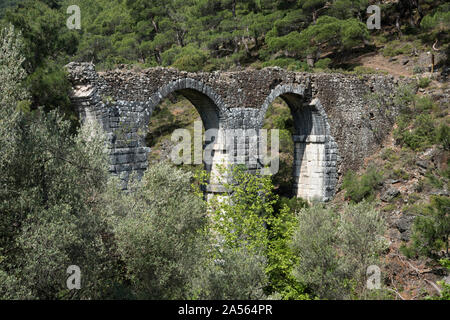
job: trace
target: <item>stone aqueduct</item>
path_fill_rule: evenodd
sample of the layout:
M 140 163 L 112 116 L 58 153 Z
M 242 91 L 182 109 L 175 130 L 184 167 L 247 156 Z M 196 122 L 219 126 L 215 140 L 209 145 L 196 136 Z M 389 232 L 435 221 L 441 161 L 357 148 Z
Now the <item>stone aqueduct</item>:
M 255 132 L 257 140 L 268 108 L 277 97 L 282 98 L 290 108 L 294 121 L 294 193 L 304 198 L 326 201 L 333 197 L 341 174 L 348 168 L 356 169 L 363 164 L 363 159 L 378 149 L 392 127 L 395 111 L 387 104 L 373 102 L 373 95 L 391 97 L 398 82 L 391 77 L 376 75 L 361 76 L 323 73 L 314 74 L 291 72 L 278 68 L 206 73 L 190 73 L 168 68 L 153 68 L 145 70 L 130 70 L 123 68 L 105 72 L 96 72 L 93 64 L 72 62 L 66 66 L 73 86 L 72 102 L 79 112 L 81 119 L 95 119 L 101 123 L 108 136 L 110 156 L 110 172 L 117 175 L 125 182 L 133 171 L 142 174 L 148 166 L 147 155 L 151 151 L 145 144 L 145 132 L 154 108 L 171 93 L 178 92 L 187 98 L 196 108 L 202 120 L 205 129 L 243 129 Z M 223 187 L 214 180 L 215 164 L 236 163 L 236 154 L 227 154 L 227 149 L 220 137 L 212 141 L 206 141 L 205 145 L 213 143 L 213 165 L 206 168 L 212 172 L 208 193 L 223 192 Z M 236 138 L 235 144 L 238 149 L 248 156 L 251 139 Z M 258 164 L 248 162 L 248 170 L 259 170 Z

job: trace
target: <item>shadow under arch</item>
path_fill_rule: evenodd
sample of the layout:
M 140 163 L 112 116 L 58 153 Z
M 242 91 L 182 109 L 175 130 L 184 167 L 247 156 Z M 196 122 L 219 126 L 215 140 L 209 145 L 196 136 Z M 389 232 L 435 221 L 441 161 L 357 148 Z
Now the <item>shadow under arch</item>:
M 224 117 L 225 112 L 227 108 L 220 96 L 215 93 L 213 89 L 200 81 L 188 78 L 182 79 L 170 82 L 158 89 L 150 98 L 145 107 L 147 116 L 144 120 L 147 124 L 155 107 L 159 104 L 171 93 L 179 93 L 191 102 L 198 112 L 202 120 L 205 130 L 216 128 L 217 129 L 221 126 L 221 121 Z
M 318 98 L 312 100 L 306 92 L 304 87 L 300 85 L 279 85 L 274 88 L 265 101 L 261 108 L 261 113 L 259 121 L 260 128 L 262 127 L 268 108 L 274 101 L 278 97 L 284 100 L 290 109 L 294 122 L 294 132 L 293 136 L 294 146 L 294 160 L 293 173 L 294 179 L 293 194 L 308 200 L 328 201 L 334 196 L 337 179 L 338 151 L 337 146 L 331 134 L 327 116 Z
M 197 111 L 202 121 L 204 129 L 210 133 L 202 137 L 202 152 L 208 152 L 209 156 L 206 160 L 203 157 L 203 166 L 207 172 L 211 172 L 215 159 L 221 157 L 220 150 L 215 150 L 217 143 L 219 131 L 224 126 L 223 123 L 226 118 L 226 113 L 227 107 L 219 95 L 215 93 L 213 89 L 200 81 L 188 78 L 185 78 L 167 83 L 156 91 L 143 106 L 144 116 L 141 120 L 140 127 L 145 128 L 148 126 L 150 119 L 155 108 L 166 98 L 172 93 L 176 93 L 180 94 L 190 101 Z M 140 144 L 145 146 L 145 136 L 140 136 Z

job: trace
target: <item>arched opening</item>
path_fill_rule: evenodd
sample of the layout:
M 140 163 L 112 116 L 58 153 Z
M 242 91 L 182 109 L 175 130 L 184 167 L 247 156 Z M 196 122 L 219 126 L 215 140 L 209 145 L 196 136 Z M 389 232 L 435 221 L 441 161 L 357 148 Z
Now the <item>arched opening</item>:
M 293 182 L 293 195 L 309 200 L 324 200 L 325 196 L 325 182 L 326 142 L 327 136 L 325 119 L 316 105 L 306 102 L 304 97 L 297 94 L 287 93 L 280 96 L 288 105 L 291 111 L 294 121 L 294 133 L 293 137 L 294 151 Z
M 294 183 L 294 178 L 293 174 L 294 166 L 294 143 L 292 137 L 295 133 L 294 128 L 294 120 L 290 108 L 283 99 L 277 97 L 268 108 L 264 119 L 263 128 L 269 131 L 272 129 L 279 129 L 279 147 L 280 145 L 279 156 L 279 171 L 271 177 L 275 188 L 275 193 L 282 197 L 286 197 L 290 198 L 294 196 L 292 187 Z M 270 155 L 271 153 L 271 134 L 267 134 L 268 139 L 267 146 Z
M 274 176 L 274 183 L 279 185 L 279 192 L 292 196 L 300 197 L 310 201 L 314 200 L 327 201 L 333 196 L 337 178 L 337 146 L 330 134 L 326 115 L 318 99 L 311 100 L 305 97 L 303 87 L 296 88 L 280 85 L 274 89 L 262 107 L 265 122 L 274 114 L 282 114 L 287 124 L 292 119 L 292 125 L 287 128 L 292 134 L 291 158 L 283 154 L 286 150 L 286 141 L 283 147 L 283 133 L 280 131 L 280 177 Z M 282 99 L 290 112 L 291 118 L 286 117 L 287 110 L 281 111 L 282 104 L 278 103 Z M 278 106 L 279 112 L 270 111 L 272 106 Z M 291 193 L 286 192 L 287 182 L 291 185 Z M 286 177 L 286 170 L 291 171 L 291 180 Z M 288 160 L 292 160 L 292 167 Z
M 188 132 L 190 145 L 190 161 L 178 165 L 183 169 L 189 171 L 195 171 L 201 168 L 211 173 L 212 162 L 203 157 L 204 152 L 207 147 L 210 152 L 210 157 L 214 158 L 216 150 L 213 149 L 218 135 L 205 135 L 206 130 L 215 129 L 211 132 L 218 132 L 220 126 L 221 112 L 215 101 L 206 94 L 192 88 L 182 88 L 177 84 L 169 84 L 161 89 L 152 97 L 147 120 L 147 131 L 145 137 L 145 145 L 151 149 L 148 158 L 148 164 L 150 165 L 155 162 L 165 160 L 171 160 L 171 156 L 173 148 L 184 139 L 177 142 L 172 141 L 172 136 L 175 130 L 184 129 Z M 204 89 L 204 86 L 193 83 L 194 86 L 198 86 Z

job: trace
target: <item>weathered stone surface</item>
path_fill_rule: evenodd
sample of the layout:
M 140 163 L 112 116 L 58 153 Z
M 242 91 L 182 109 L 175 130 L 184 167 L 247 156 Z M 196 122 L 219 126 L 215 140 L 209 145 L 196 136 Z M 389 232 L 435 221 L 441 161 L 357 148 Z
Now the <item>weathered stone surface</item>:
M 385 202 L 389 202 L 390 201 L 399 195 L 400 195 L 400 191 L 398 189 L 394 188 L 391 187 L 383 193 L 380 197 L 381 200 Z
M 402 216 L 395 222 L 396 229 L 397 228 L 401 234 L 400 239 L 404 241 L 409 241 L 411 234 L 411 227 L 414 221 L 415 217 L 414 215 L 404 214 L 400 215 Z
M 140 71 L 121 69 L 98 73 L 91 63 L 71 63 L 66 66 L 74 88 L 72 100 L 82 119 L 95 119 L 101 122 L 107 134 L 111 152 L 111 172 L 127 180 L 130 170 L 145 170 L 147 164 L 146 155 L 149 151 L 145 144 L 145 132 L 154 108 L 165 98 L 174 92 L 179 92 L 191 101 L 200 114 L 205 129 L 249 129 L 258 141 L 268 107 L 278 96 L 288 104 L 294 119 L 295 163 L 294 173 L 297 178 L 293 187 L 297 195 L 309 198 L 330 199 L 334 194 L 339 176 L 349 168 L 356 169 L 363 163 L 363 159 L 377 150 L 390 130 L 397 111 L 388 106 L 380 106 L 371 101 L 370 95 L 376 93 L 387 97 L 392 96 L 396 84 L 392 77 L 376 75 L 356 76 L 337 74 L 313 74 L 292 72 L 277 68 L 267 68 L 260 70 L 247 70 L 231 72 L 190 73 L 168 68 L 153 68 Z M 208 170 L 216 170 L 216 163 L 235 163 L 239 161 L 249 162 L 249 167 L 255 168 L 254 154 L 262 154 L 251 146 L 255 141 L 250 135 L 249 139 L 232 141 L 237 146 L 235 154 L 227 154 L 225 144 L 219 139 L 215 140 L 213 150 L 223 150 L 214 154 L 213 164 Z M 301 172 L 308 172 L 303 177 Z

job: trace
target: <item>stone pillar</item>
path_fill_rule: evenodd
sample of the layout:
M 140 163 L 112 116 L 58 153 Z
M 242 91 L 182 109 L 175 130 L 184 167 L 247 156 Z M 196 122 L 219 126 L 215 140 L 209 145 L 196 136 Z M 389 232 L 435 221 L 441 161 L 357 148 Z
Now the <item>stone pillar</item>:
M 208 200 L 215 194 L 223 194 L 227 192 L 223 184 L 231 182 L 230 171 L 237 165 L 245 165 L 248 171 L 252 173 L 256 173 L 259 167 L 258 160 L 258 137 L 256 129 L 227 129 L 229 130 L 220 129 L 218 136 L 218 140 L 214 143 L 212 163 L 209 170 L 210 174 L 210 180 L 206 190 Z
M 325 192 L 325 168 L 326 164 L 325 157 L 325 136 L 317 135 L 301 136 L 303 135 L 293 136 L 294 142 L 294 180 L 293 193 L 298 197 L 304 198 L 309 201 L 316 200 L 323 201 Z
M 227 172 L 226 172 L 230 167 L 230 154 L 229 156 L 226 140 L 226 131 L 222 129 L 219 129 L 215 138 L 215 142 L 207 141 L 208 145 L 212 143 L 212 146 L 206 146 L 205 150 L 208 152 L 208 150 L 212 150 L 211 154 L 212 158 L 209 162 L 208 159 L 203 159 L 208 162 L 205 165 L 206 169 L 210 174 L 210 178 L 207 186 L 205 191 L 207 200 L 211 198 L 216 194 L 221 194 L 226 192 L 226 190 L 222 183 L 228 181 Z

